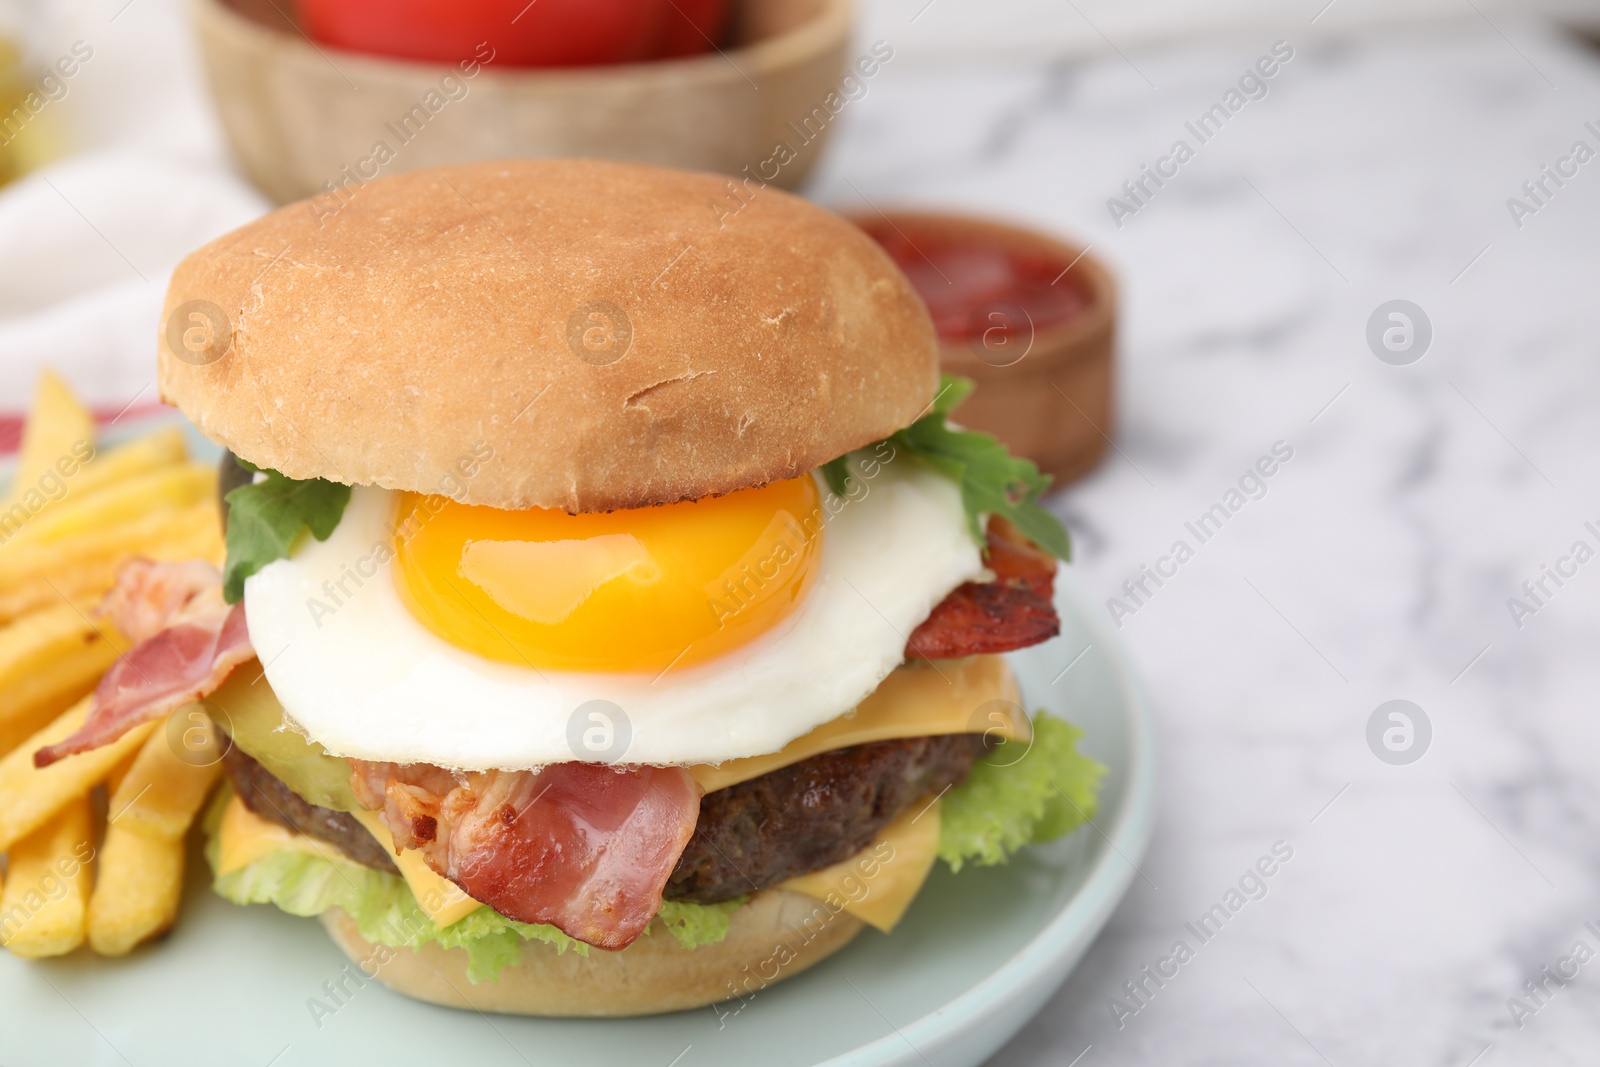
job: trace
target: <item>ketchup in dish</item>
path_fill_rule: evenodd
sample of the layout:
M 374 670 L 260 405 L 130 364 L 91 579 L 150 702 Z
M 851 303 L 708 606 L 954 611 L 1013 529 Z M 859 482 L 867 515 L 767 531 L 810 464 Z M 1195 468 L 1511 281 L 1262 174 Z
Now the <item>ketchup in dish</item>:
M 889 253 L 927 305 L 940 338 L 949 341 L 973 340 L 999 324 L 1006 328 L 1026 330 L 1026 325 L 994 317 L 998 308 L 1021 308 L 1034 330 L 1052 329 L 1089 309 L 1093 297 L 1075 272 L 1066 271 L 1070 262 L 1057 262 L 1054 258 L 984 243 L 982 233 L 971 233 L 963 237 L 942 233 L 935 235 L 884 222 L 863 227 Z

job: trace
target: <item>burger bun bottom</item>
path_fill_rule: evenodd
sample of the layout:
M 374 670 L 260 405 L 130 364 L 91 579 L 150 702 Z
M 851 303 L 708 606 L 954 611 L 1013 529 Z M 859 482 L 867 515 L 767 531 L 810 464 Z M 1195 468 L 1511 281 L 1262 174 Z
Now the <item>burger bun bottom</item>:
M 554 1017 L 636 1016 L 691 1009 L 737 997 L 744 998 L 809 968 L 847 945 L 863 927 L 861 921 L 812 897 L 779 889 L 760 891 L 733 913 L 725 940 L 688 950 L 659 925 L 622 952 L 591 949 L 586 956 L 536 941 L 525 941 L 520 962 L 504 968 L 497 980 L 474 984 L 467 978 L 467 952 L 430 942 L 416 952 L 376 945 L 363 938 L 356 922 L 342 910 L 332 908 L 319 917 L 335 943 L 364 971 L 405 996 L 449 1007 L 485 1012 Z

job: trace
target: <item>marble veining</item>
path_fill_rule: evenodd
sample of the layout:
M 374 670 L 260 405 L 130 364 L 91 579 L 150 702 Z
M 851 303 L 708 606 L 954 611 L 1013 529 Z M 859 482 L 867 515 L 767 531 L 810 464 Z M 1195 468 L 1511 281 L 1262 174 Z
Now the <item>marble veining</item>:
M 1106 204 L 1273 41 L 1203 44 L 1105 58 L 941 69 L 907 63 L 874 87 L 811 190 L 823 202 L 939 205 L 1017 217 L 1087 241 L 1118 269 L 1124 286 L 1117 452 L 1091 477 L 1054 498 L 1076 536 L 1076 574 L 1099 600 L 1115 598 L 1276 440 L 1295 456 L 1121 627 L 1149 683 L 1161 732 L 1162 806 L 1154 845 L 1126 901 L 1073 977 L 995 1064 L 1532 1064 L 1590 1062 L 1600 1030 L 1600 969 L 1573 956 L 1579 942 L 1600 955 L 1600 848 L 1596 848 L 1600 565 L 1583 565 L 1518 627 L 1506 603 L 1581 539 L 1600 549 L 1584 522 L 1600 519 L 1593 469 L 1600 428 L 1593 247 L 1600 232 L 1600 171 L 1585 167 L 1518 228 L 1506 201 L 1571 145 L 1600 114 L 1597 55 L 1546 27 L 1501 22 L 1506 38 L 1482 24 L 1330 42 L 1311 27 L 1284 33 L 1296 57 L 1135 214 L 1117 224 Z M 1379 362 L 1365 340 L 1367 316 L 1394 297 L 1417 302 L 1434 325 L 1430 350 L 1407 367 Z M 1367 747 L 1366 722 L 1379 704 L 1400 697 L 1422 706 L 1434 729 L 1430 750 L 1411 765 L 1386 765 Z M 1190 928 L 1277 841 L 1294 854 L 1203 944 Z M 1181 964 L 1169 955 L 1182 940 L 1194 954 Z M 1143 968 L 1177 972 L 1158 987 Z

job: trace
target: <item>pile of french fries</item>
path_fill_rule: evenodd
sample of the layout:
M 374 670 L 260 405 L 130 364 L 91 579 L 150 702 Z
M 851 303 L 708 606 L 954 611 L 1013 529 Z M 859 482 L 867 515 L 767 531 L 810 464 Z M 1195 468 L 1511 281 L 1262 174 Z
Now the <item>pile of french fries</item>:
M 130 642 L 96 611 L 123 561 L 135 557 L 165 560 L 201 558 L 220 564 L 224 553 L 214 469 L 189 460 L 180 430 L 169 426 L 116 447 L 98 450 L 93 416 L 56 377 L 43 375 L 25 425 L 15 476 L 0 505 L 0 851 L 6 859 L 0 890 L 0 943 L 17 956 L 36 958 L 69 954 L 86 941 L 95 952 L 115 957 L 166 931 L 175 920 L 182 888 L 186 834 L 222 771 L 217 734 L 196 704 L 176 710 L 169 721 L 145 724 L 107 746 L 35 769 L 33 752 L 72 733 L 87 715 L 94 686 Z

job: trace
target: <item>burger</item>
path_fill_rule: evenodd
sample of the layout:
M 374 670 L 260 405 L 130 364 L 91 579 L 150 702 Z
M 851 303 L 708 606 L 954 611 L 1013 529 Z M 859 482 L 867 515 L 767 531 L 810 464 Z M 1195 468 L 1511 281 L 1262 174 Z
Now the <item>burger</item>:
M 1039 500 L 1049 480 L 990 438 L 949 421 L 970 383 L 941 377 L 929 314 L 884 251 L 852 225 L 798 198 L 708 175 L 591 161 L 514 161 L 447 167 L 374 180 L 347 194 L 336 214 L 292 203 L 192 253 L 172 275 L 158 357 L 161 394 L 224 450 L 227 563 L 130 564 L 102 608 L 135 643 L 102 684 L 82 730 L 34 757 L 40 764 L 108 742 L 139 723 L 198 702 L 227 736 L 227 784 L 207 818 L 215 890 L 229 900 L 319 918 L 341 950 L 398 992 L 482 1011 L 566 1016 L 647 1014 L 747 997 L 836 953 L 867 927 L 891 932 L 936 864 L 993 864 L 1092 818 L 1101 766 L 1077 751 L 1078 731 L 1061 719 L 1029 715 L 1003 654 L 1057 635 L 1052 585 L 1068 537 Z

